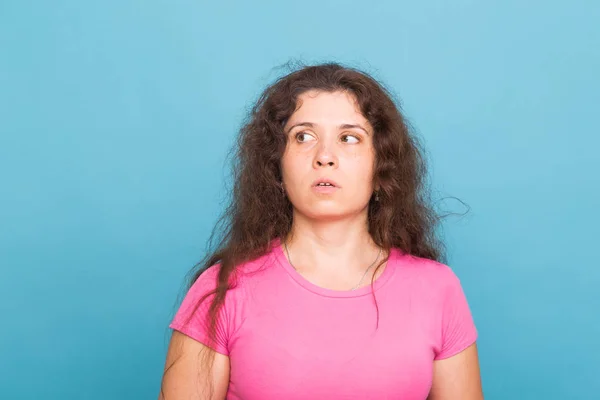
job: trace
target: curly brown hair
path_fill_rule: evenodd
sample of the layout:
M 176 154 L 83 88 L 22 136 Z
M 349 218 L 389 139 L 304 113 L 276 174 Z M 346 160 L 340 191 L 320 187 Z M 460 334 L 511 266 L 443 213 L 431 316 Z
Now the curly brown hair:
M 343 91 L 353 95 L 362 113 L 374 129 L 375 165 L 373 183 L 379 187 L 379 201 L 371 200 L 368 207 L 368 229 L 373 241 L 387 252 L 393 247 L 401 249 L 404 253 L 443 262 L 443 245 L 435 233 L 439 217 L 431 205 L 426 183 L 426 165 L 420 143 L 410 130 L 398 103 L 387 89 L 370 75 L 360 70 L 334 63 L 298 67 L 268 86 L 256 101 L 241 129 L 236 143 L 232 166 L 233 182 L 231 201 L 214 228 L 208 242 L 213 243 L 216 233 L 219 237 L 216 250 L 208 252 L 204 259 L 196 265 L 189 282 L 190 286 L 211 266 L 220 264 L 216 289 L 201 300 L 213 295 L 208 315 L 209 336 L 214 340 L 216 320 L 228 290 L 235 284 L 235 270 L 240 264 L 260 257 L 268 251 L 273 240 L 286 238 L 292 228 L 293 208 L 288 198 L 281 193 L 281 160 L 288 140 L 282 128 L 296 109 L 299 96 L 310 90 L 325 92 Z

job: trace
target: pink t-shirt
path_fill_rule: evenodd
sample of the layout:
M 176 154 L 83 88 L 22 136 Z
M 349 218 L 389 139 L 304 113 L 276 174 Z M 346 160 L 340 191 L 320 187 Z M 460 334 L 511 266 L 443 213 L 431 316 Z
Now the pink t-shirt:
M 370 285 L 351 291 L 334 291 L 314 285 L 301 276 L 288 262 L 277 239 L 268 253 L 258 259 L 241 266 L 236 287 L 228 291 L 217 327 L 216 351 L 229 356 L 231 369 L 227 399 L 261 400 L 328 399 L 385 399 L 424 400 L 431 388 L 433 361 L 453 356 L 475 342 L 478 334 L 458 277 L 444 264 L 404 254 L 398 249 L 393 248 L 386 268 L 374 284 L 375 296 L 379 310 L 379 323 L 377 327 L 377 313 Z M 197 300 L 214 286 L 218 264 L 201 275 L 186 295 L 170 327 L 206 344 L 206 324 L 204 319 L 211 297 L 195 312 L 189 323 L 185 323 Z

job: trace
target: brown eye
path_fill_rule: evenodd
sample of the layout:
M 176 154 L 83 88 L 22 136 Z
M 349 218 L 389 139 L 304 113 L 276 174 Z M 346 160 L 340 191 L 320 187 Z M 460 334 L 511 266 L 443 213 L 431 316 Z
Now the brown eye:
M 311 140 L 311 138 L 314 139 L 314 137 L 306 132 L 300 132 L 296 134 L 295 137 L 297 141 L 302 143 Z
M 351 135 L 343 135 L 342 137 L 342 141 L 348 143 L 352 143 L 352 144 L 360 142 L 360 141 L 357 136 Z

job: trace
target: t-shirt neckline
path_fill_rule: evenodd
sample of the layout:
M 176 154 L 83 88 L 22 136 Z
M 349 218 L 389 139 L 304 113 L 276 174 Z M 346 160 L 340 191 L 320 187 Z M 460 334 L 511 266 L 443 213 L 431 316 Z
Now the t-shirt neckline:
M 272 241 L 272 250 L 279 265 L 292 277 L 295 282 L 305 289 L 319 295 L 327 297 L 345 298 L 365 296 L 375 292 L 387 283 L 394 273 L 399 254 L 399 250 L 395 248 L 391 249 L 389 257 L 382 273 L 373 283 L 373 288 L 370 283 L 355 290 L 335 290 L 322 287 L 315 284 L 309 281 L 296 270 L 289 262 L 284 253 L 281 239 L 278 238 Z

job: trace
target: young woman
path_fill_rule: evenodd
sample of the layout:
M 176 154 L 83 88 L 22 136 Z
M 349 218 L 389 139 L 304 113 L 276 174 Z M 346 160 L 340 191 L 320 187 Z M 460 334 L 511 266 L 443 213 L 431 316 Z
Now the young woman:
M 424 188 L 425 166 L 415 138 L 411 136 L 400 112 L 384 88 L 365 73 L 336 64 L 324 64 L 298 69 L 267 87 L 240 133 L 234 176 L 233 200 L 224 216 L 223 238 L 216 253 L 207 255 L 170 326 L 174 330 L 169 347 L 161 389 L 160 399 L 261 399 L 333 399 L 474 400 L 483 399 L 476 346 L 477 331 L 458 277 L 443 262 L 442 250 L 434 231 L 438 218 L 428 204 Z

